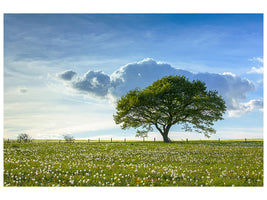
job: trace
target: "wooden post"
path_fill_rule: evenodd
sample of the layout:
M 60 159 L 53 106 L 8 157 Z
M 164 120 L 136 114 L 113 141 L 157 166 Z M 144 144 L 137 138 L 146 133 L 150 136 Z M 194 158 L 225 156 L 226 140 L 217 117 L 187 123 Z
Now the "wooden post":
M 60 144 L 60 139 L 59 142 Z
M 124 142 L 126 142 L 126 138 L 124 138 Z
M 156 139 L 154 136 L 154 141 L 155 143 Z
M 9 137 L 8 139 L 8 144 L 9 142 Z
M 145 141 L 145 137 L 143 137 L 143 143 Z
M 247 143 L 247 139 L 245 137 L 245 143 Z
M 100 137 L 99 139 L 99 144 L 100 142 Z
M 218 140 L 219 144 L 220 142 L 220 137 Z
M 112 142 L 112 137 L 111 139 L 111 144 Z
M 188 138 L 186 138 L 186 142 L 188 143 Z
M 90 139 L 88 139 L 88 144 L 90 141 Z

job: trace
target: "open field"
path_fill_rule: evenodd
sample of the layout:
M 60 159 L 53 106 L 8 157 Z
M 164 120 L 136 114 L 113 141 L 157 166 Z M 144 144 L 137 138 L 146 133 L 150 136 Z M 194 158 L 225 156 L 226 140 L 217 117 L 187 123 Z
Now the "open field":
M 250 140 L 220 141 L 203 141 L 175 142 L 167 144 L 160 142 L 102 142 L 104 143 L 82 141 L 73 143 L 58 142 L 42 142 L 42 140 L 31 143 L 4 143 L 4 186 L 263 186 L 263 140 Z

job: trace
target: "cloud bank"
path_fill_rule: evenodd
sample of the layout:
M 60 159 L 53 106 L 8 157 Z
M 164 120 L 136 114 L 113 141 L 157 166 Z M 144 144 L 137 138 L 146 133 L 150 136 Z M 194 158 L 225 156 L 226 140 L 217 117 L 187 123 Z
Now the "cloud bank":
M 157 62 L 150 58 L 148 58 L 138 62 L 127 64 L 121 67 L 112 74 L 110 76 L 101 71 L 88 71 L 84 76 L 73 79 L 76 74 L 77 73 L 70 70 L 62 73 L 58 77 L 62 80 L 67 82 L 71 88 L 80 93 L 87 94 L 93 97 L 112 99 L 117 99 L 128 92 L 128 91 L 138 87 L 142 89 L 150 85 L 155 81 L 169 75 L 183 75 L 190 80 L 199 80 L 205 82 L 208 89 L 217 90 L 222 97 L 225 99 L 229 115 L 231 117 L 239 116 L 255 109 L 262 109 L 263 105 L 262 100 L 252 100 L 246 103 L 246 94 L 255 91 L 255 85 L 250 81 L 230 73 L 217 74 L 213 73 L 192 73 L 188 71 L 174 68 L 170 65 L 162 62 Z

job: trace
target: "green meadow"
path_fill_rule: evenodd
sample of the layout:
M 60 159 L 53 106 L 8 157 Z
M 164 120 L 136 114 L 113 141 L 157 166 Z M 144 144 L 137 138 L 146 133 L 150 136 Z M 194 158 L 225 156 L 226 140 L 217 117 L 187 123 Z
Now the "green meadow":
M 17 143 L 14 141 L 4 142 L 4 186 L 103 186 L 173 186 L 263 186 L 263 140 L 247 140 L 211 141 L 180 141 L 170 143 L 156 142 L 112 142 L 84 141 L 76 141 L 73 143 L 66 143 L 63 141 L 48 141 L 36 140 L 31 143 Z

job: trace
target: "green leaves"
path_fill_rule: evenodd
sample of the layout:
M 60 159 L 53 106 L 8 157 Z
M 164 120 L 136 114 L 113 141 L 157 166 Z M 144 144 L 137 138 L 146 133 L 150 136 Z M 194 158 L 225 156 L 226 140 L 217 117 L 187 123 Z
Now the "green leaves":
M 226 110 L 225 103 L 221 96 L 218 96 L 218 91 L 207 91 L 204 83 L 198 80 L 191 82 L 183 76 L 167 76 L 155 82 L 150 86 L 142 90 L 139 89 L 131 90 L 117 102 L 117 111 L 114 117 L 114 121 L 124 129 L 131 127 L 136 128 L 141 127 L 151 131 L 151 126 L 154 125 L 164 137 L 166 137 L 172 125 L 177 124 L 184 124 L 185 130 L 193 130 L 204 134 L 208 136 L 216 131 L 212 128 L 214 121 L 221 120 L 223 119 L 223 114 Z

